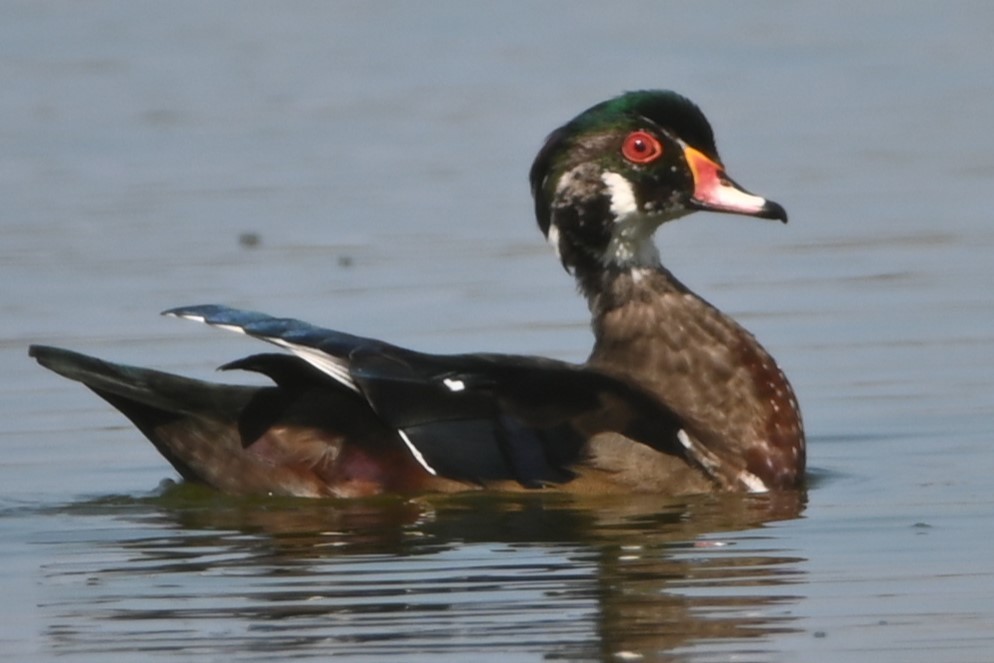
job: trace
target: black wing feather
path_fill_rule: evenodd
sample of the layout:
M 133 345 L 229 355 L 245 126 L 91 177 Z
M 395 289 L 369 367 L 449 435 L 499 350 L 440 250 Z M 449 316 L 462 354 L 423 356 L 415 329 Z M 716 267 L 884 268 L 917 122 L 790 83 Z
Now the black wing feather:
M 528 487 L 563 482 L 573 477 L 569 467 L 582 459 L 589 435 L 613 430 L 662 452 L 687 458 L 689 453 L 676 437 L 683 424 L 675 412 L 638 387 L 589 367 L 537 357 L 489 354 L 431 355 L 297 321 L 215 306 L 176 308 L 171 314 L 201 319 L 210 324 L 232 328 L 284 346 L 315 349 L 347 365 L 348 374 L 377 416 L 387 425 L 402 432 L 434 472 L 450 478 L 473 481 L 515 480 Z M 341 381 L 296 358 L 279 361 L 277 355 L 259 355 L 226 366 L 263 372 L 284 388 L 298 381 L 326 380 L 341 385 Z

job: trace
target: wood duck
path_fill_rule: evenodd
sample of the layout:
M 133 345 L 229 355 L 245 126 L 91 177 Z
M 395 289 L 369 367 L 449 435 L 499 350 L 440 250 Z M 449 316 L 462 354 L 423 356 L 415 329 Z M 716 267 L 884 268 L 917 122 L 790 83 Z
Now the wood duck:
M 199 381 L 143 368 L 125 366 L 51 347 L 33 346 L 29 352 L 45 367 L 87 386 L 129 418 L 186 480 L 205 483 L 225 493 L 345 497 L 480 489 L 512 490 L 547 489 L 581 493 L 654 492 L 671 495 L 721 490 L 756 492 L 796 487 L 804 481 L 805 441 L 799 407 L 785 375 L 750 333 L 691 291 L 662 266 L 652 235 L 661 224 L 701 209 L 788 221 L 781 205 L 746 192 L 725 174 L 709 123 L 696 105 L 672 91 L 637 91 L 597 104 L 552 133 L 538 154 L 529 173 L 538 225 L 588 300 L 596 344 L 586 364 L 573 364 L 540 357 L 491 354 L 431 355 L 297 321 L 214 305 L 180 307 L 163 313 L 260 338 L 290 352 L 249 356 L 221 367 L 259 372 L 273 381 L 271 386 L 236 386 Z

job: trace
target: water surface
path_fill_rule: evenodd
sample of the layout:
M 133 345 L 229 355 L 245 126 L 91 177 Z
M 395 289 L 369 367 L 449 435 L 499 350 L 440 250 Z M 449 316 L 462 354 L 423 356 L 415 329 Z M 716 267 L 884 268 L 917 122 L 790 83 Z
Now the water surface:
M 8 1 L 0 31 L 0 180 L 1 366 L 0 575 L 7 602 L 0 610 L 0 656 L 15 660 L 260 660 L 334 656 L 341 660 L 987 661 L 994 642 L 990 423 L 994 414 L 994 275 L 988 189 L 994 173 L 994 69 L 988 35 L 994 12 L 985 4 L 836 3 L 824 8 L 777 3 L 557 3 L 497 9 L 462 3 L 170 3 L 40 3 Z M 698 101 L 711 119 L 729 172 L 745 186 L 786 205 L 791 225 L 701 214 L 660 231 L 663 261 L 687 283 L 749 327 L 777 357 L 797 388 L 809 429 L 812 479 L 806 492 L 764 496 L 593 500 L 499 495 L 344 503 L 229 499 L 173 483 L 171 469 L 122 418 L 85 390 L 39 369 L 25 355 L 36 341 L 206 378 L 224 361 L 261 349 L 250 340 L 155 315 L 172 306 L 213 301 L 289 315 L 431 351 L 508 351 L 582 360 L 591 345 L 585 308 L 533 224 L 525 173 L 545 133 L 578 111 L 624 89 L 671 86 Z

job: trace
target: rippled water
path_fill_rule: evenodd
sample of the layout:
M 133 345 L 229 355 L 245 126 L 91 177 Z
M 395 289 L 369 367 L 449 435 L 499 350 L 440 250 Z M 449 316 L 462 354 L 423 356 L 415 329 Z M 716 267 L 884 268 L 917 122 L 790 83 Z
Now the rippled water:
M 987 4 L 834 3 L 824 7 L 779 3 L 549 3 L 501 8 L 462 3 L 238 3 L 28 2 L 6 2 L 0 29 L 0 233 L 0 412 L 0 579 L 7 601 L 0 609 L 0 657 L 12 660 L 264 660 L 314 657 L 340 660 L 987 661 L 994 641 L 994 565 L 991 561 L 994 386 L 994 234 L 987 192 L 994 174 L 994 71 L 988 33 L 994 14 Z M 28 342 L 52 343 L 119 360 L 210 378 L 214 366 L 260 348 L 250 340 L 155 316 L 171 306 L 213 301 L 298 317 L 430 351 L 506 350 L 581 360 L 591 344 L 584 306 L 534 226 L 524 175 L 545 133 L 584 107 L 625 89 L 666 86 L 687 93 L 710 115 L 729 171 L 742 184 L 787 206 L 790 226 L 701 214 L 659 232 L 663 259 L 683 280 L 752 329 L 785 367 L 799 393 L 810 434 L 811 480 L 807 492 L 768 496 L 583 500 L 527 495 L 337 502 L 235 500 L 171 482 L 171 469 L 125 421 L 85 390 L 41 370 L 25 356 Z
M 182 486 L 155 498 L 106 497 L 52 509 L 50 528 L 34 532 L 30 543 L 50 549 L 39 570 L 44 586 L 39 607 L 47 616 L 43 635 L 53 653 L 122 654 L 169 651 L 178 654 L 267 658 L 284 651 L 302 657 L 351 656 L 429 660 L 447 655 L 459 660 L 481 650 L 526 660 L 540 654 L 567 660 L 587 660 L 624 652 L 662 651 L 687 646 L 698 639 L 751 640 L 796 629 L 789 606 L 798 600 L 791 586 L 804 580 L 800 560 L 770 547 L 770 537 L 755 527 L 797 516 L 804 498 L 797 494 L 745 499 L 705 498 L 679 503 L 647 498 L 579 503 L 555 498 L 482 496 L 441 500 L 326 503 L 230 500 Z

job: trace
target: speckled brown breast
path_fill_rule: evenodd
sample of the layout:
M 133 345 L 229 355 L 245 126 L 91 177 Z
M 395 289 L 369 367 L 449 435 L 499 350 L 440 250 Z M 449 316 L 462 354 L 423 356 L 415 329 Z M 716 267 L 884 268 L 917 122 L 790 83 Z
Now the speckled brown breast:
M 781 369 L 750 333 L 693 293 L 664 269 L 636 273 L 622 272 L 607 275 L 590 299 L 597 343 L 588 363 L 604 371 L 635 382 L 656 395 L 686 421 L 688 432 L 722 462 L 732 474 L 745 469 L 770 488 L 795 486 L 803 476 L 805 457 L 803 427 L 796 397 Z

